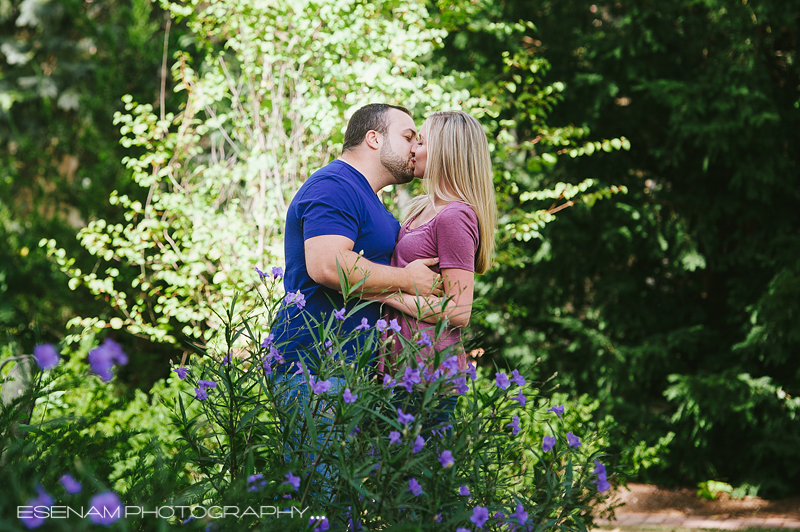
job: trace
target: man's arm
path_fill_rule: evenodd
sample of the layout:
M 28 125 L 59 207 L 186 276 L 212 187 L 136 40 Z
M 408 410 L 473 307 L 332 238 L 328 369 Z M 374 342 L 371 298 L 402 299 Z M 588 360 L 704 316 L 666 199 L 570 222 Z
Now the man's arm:
M 365 278 L 364 284 L 360 287 L 359 295 L 376 295 L 381 293 L 400 291 L 425 295 L 437 295 L 443 293 L 440 284 L 440 276 L 428 267 L 438 263 L 438 258 L 415 260 L 402 269 L 373 263 L 353 251 L 354 241 L 349 238 L 338 235 L 323 235 L 306 239 L 304 245 L 308 275 L 316 282 L 331 289 L 341 290 L 339 275 L 337 265 L 347 277 L 351 286 Z

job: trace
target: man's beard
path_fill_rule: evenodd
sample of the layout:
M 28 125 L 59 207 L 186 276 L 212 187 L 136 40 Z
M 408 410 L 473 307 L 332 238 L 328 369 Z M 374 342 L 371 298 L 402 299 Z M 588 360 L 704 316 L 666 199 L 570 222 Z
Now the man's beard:
M 410 164 L 410 159 L 404 159 L 391 150 L 387 142 L 381 147 L 380 158 L 380 162 L 392 175 L 398 184 L 408 183 L 414 179 L 414 168 Z

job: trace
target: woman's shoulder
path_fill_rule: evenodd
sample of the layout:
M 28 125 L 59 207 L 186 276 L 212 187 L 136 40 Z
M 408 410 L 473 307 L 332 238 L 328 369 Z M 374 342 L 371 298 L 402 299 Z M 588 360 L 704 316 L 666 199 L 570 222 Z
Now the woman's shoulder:
M 448 203 L 436 217 L 439 222 L 460 220 L 469 221 L 477 223 L 477 215 L 473 207 L 467 203 L 456 201 Z

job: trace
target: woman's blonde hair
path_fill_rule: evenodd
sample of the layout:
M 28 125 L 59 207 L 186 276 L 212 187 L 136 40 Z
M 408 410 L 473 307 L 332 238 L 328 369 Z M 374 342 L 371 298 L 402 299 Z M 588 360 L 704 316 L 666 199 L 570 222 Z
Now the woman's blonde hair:
M 426 193 L 413 200 L 403 224 L 420 214 L 429 202 L 433 205 L 434 197 L 447 202 L 458 201 L 470 205 L 476 213 L 479 227 L 479 242 L 475 260 L 475 272 L 481 274 L 488 269 L 492 261 L 497 213 L 488 143 L 484 130 L 476 119 L 462 111 L 445 111 L 434 113 L 427 118 L 427 162 L 422 186 Z

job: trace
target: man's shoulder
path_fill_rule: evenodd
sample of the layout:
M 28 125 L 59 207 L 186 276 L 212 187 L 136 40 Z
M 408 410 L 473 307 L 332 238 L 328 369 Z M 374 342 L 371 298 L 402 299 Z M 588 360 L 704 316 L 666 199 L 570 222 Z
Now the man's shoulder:
M 352 195 L 357 188 L 355 180 L 357 176 L 353 175 L 353 170 L 345 163 L 339 160 L 335 160 L 313 173 L 303 184 L 297 194 L 301 199 L 316 196 L 325 196 L 343 194 Z

